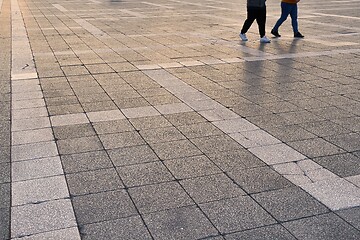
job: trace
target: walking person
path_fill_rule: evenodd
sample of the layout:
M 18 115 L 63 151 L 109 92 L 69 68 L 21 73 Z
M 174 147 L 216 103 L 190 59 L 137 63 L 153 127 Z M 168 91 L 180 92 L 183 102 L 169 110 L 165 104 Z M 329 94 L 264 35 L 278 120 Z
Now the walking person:
M 247 0 L 247 18 L 244 23 L 241 31 L 239 35 L 243 42 L 244 41 L 248 41 L 248 39 L 246 35 L 246 33 L 251 26 L 255 19 L 257 21 L 260 37 L 260 42 L 263 43 L 270 43 L 270 39 L 268 39 L 265 35 L 266 13 L 266 3 L 265 5 L 266 0 Z
M 298 20 L 297 22 L 298 14 L 298 10 L 297 3 L 301 0 L 282 0 L 281 3 L 281 16 L 276 23 L 271 32 L 275 37 L 281 37 L 281 36 L 278 31 L 279 28 L 283 22 L 287 19 L 288 15 L 290 15 L 292 20 L 292 26 L 295 38 L 304 38 L 304 37 L 298 30 Z

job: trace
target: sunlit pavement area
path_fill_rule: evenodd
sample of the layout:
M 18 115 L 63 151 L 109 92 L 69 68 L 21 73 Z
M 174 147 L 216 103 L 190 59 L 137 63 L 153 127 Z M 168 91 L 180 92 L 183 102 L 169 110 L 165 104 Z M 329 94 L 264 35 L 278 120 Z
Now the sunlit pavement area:
M 249 42 L 242 42 L 238 35 L 246 16 L 246 0 L 128 0 L 124 1 L 86 0 L 0 0 L 0 89 L 1 93 L 0 132 L 0 239 L 97 239 L 228 239 L 360 239 L 360 0 L 336 0 L 300 1 L 299 6 L 299 30 L 306 38 L 294 40 L 290 18 L 280 27 L 281 38 L 272 38 L 270 31 L 280 15 L 280 0 L 267 0 L 267 34 L 272 43 L 260 44 L 256 21 L 247 34 Z

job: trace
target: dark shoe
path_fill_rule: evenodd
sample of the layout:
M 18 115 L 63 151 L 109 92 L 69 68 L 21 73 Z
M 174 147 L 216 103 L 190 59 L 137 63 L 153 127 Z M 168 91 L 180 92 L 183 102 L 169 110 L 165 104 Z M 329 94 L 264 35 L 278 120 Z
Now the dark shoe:
M 298 32 L 294 34 L 294 37 L 297 38 L 304 38 L 304 36 L 299 32 Z
M 271 34 L 272 34 L 276 37 L 281 37 L 281 36 L 278 31 L 272 30 L 271 29 Z

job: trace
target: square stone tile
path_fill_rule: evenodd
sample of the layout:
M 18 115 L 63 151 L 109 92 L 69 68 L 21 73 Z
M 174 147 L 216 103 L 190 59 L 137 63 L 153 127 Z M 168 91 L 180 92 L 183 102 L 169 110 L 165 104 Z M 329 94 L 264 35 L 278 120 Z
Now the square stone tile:
M 102 134 L 117 133 L 130 131 L 134 131 L 134 127 L 132 126 L 128 120 L 124 119 L 120 120 L 106 121 L 101 122 L 93 123 L 93 126 L 97 134 Z
M 159 160 L 159 159 L 152 149 L 147 145 L 141 145 L 137 146 L 134 146 L 116 149 L 107 150 L 112 161 L 115 166 L 125 166 L 129 165 L 142 163 L 153 162 Z
M 186 139 L 184 135 L 183 135 L 174 127 L 163 127 L 165 128 L 148 129 L 139 131 L 140 134 L 146 142 L 151 143 L 167 142 Z
M 97 122 L 108 121 L 124 119 L 125 117 L 120 110 L 107 110 L 107 111 L 89 112 L 86 113 L 91 123 L 92 122 Z
M 217 174 L 213 175 L 206 176 L 193 178 L 189 179 L 181 180 L 180 183 L 191 197 L 193 198 L 196 203 L 202 203 L 220 200 L 222 199 L 238 197 L 238 196 L 245 195 L 245 192 L 239 187 L 229 178 L 224 174 Z
M 284 227 L 279 224 L 280 225 L 275 225 L 263 227 L 258 228 L 230 234 L 226 235 L 226 240 L 251 239 L 256 240 L 270 240 L 268 239 L 275 240 L 295 240 L 296 238 L 289 233 Z
M 298 239 L 310 240 L 315 239 L 321 239 L 334 240 L 343 239 L 352 240 L 359 239 L 360 235 L 360 232 L 344 221 L 333 213 L 321 215 L 289 222 L 283 224 L 284 227 L 293 235 Z
M 205 216 L 198 208 L 194 206 L 184 207 L 158 212 L 148 214 L 144 215 L 144 220 L 150 231 L 155 239 L 199 239 L 207 237 L 216 235 L 217 231 L 210 222 Z
M 57 144 L 58 144 L 59 153 L 62 155 L 63 154 L 71 154 L 85 152 L 94 151 L 103 149 L 103 147 L 98 137 L 96 136 L 92 136 L 88 137 L 74 138 L 70 139 L 58 140 Z
M 194 138 L 190 140 L 200 149 L 200 150 L 206 154 L 210 154 L 225 151 L 235 151 L 239 149 L 242 149 L 242 146 L 228 136 L 226 135 L 213 135 L 215 136 L 211 136 L 200 138 Z
M 176 103 L 172 104 L 159 105 L 153 106 L 162 114 L 173 114 L 178 113 L 189 112 L 193 111 L 190 107 L 183 103 Z
M 57 147 L 54 141 L 48 141 L 50 142 L 30 143 L 32 144 L 17 145 L 12 147 L 12 152 L 11 159 L 13 162 L 16 161 L 27 160 L 43 158 L 57 156 L 58 152 Z
M 142 186 L 129 189 L 129 193 L 133 200 L 139 212 L 143 214 L 146 213 L 156 212 L 162 210 L 177 208 L 184 206 L 194 205 L 194 203 L 186 193 L 177 182 L 169 182 L 152 185 Z
M 129 187 L 140 186 L 150 184 L 165 182 L 174 180 L 173 176 L 170 173 L 163 163 L 159 161 L 154 162 L 127 166 L 122 167 L 118 167 L 117 170 L 121 178 L 126 186 Z
M 65 173 L 73 173 L 77 172 L 88 171 L 105 168 L 109 168 L 113 166 L 111 161 L 106 152 L 104 151 L 93 151 L 91 152 L 80 153 L 76 154 L 64 155 L 61 156 L 61 160 L 64 170 Z
M 69 125 L 63 126 L 53 127 L 54 134 L 56 139 L 59 140 L 70 139 L 75 138 L 86 137 L 95 136 L 96 134 L 90 123 L 86 123 L 84 124 Z
M 178 126 L 178 128 L 187 138 L 191 138 L 204 137 L 214 135 L 220 135 L 224 133 L 212 124 L 208 122 L 199 122 L 201 123 L 190 124 L 186 125 Z
M 158 157 L 162 160 L 178 158 L 185 157 L 193 156 L 197 155 L 201 155 L 202 153 L 197 147 L 188 140 L 179 140 L 177 141 L 168 142 L 160 143 L 155 143 L 151 144 L 152 149 L 154 150 Z
M 251 168 L 228 172 L 229 176 L 247 192 L 250 193 L 254 193 L 289 187 L 293 185 L 290 182 L 282 176 L 267 166 L 263 167 Z
M 328 209 L 326 207 L 316 200 L 313 197 L 297 187 L 289 187 L 291 188 L 286 188 L 252 195 L 254 199 L 276 219 L 281 222 L 298 219 L 302 218 L 316 215 L 328 212 Z
M 76 221 L 70 199 L 60 199 L 62 200 L 49 201 L 37 204 L 30 204 L 14 207 L 12 208 L 11 217 L 12 215 L 11 224 L 11 234 L 12 238 L 35 234 L 43 232 L 56 230 L 66 228 L 75 227 L 77 226 Z
M 167 167 L 177 179 L 184 179 L 193 177 L 197 177 L 221 172 L 221 170 L 212 162 L 205 156 L 204 155 L 200 155 L 200 156 L 189 157 L 170 160 L 169 161 L 165 161 L 164 163 Z
M 41 178 L 59 175 L 63 175 L 63 170 L 60 159 L 57 155 L 56 157 L 52 157 L 25 161 L 15 162 L 12 163 L 12 181 L 16 182 L 17 181 L 21 181 L 33 179 L 37 178 Z
M 81 230 L 82 239 L 87 240 L 116 240 L 120 237 L 126 239 L 141 239 L 148 240 L 152 239 L 147 229 L 139 216 L 130 217 L 101 222 L 89 224 L 84 225 Z
M 99 136 L 101 141 L 106 149 L 111 149 L 125 147 L 140 145 L 145 144 L 145 142 L 141 137 L 138 132 L 134 131 L 130 131 L 132 132 L 126 132 L 109 134 L 101 135 Z
M 199 114 L 195 112 L 188 112 L 184 113 L 177 113 L 173 114 L 165 115 L 166 119 L 167 119 L 175 126 L 181 126 L 194 124 L 204 122 L 208 121 L 207 120 Z
M 53 127 L 60 126 L 71 125 L 89 123 L 89 121 L 84 113 L 74 113 L 76 114 L 71 114 L 52 116 L 50 117 L 51 123 Z
M 337 211 L 336 214 L 346 221 L 359 230 L 360 230 L 360 207 L 353 207 L 355 208 L 351 208 L 343 210 Z
M 292 148 L 288 146 L 282 143 L 280 144 L 265 146 L 251 148 L 248 150 L 252 153 L 267 164 L 271 165 L 274 164 L 288 162 L 297 161 L 305 159 L 306 157 Z
M 137 130 L 151 129 L 163 127 L 169 127 L 173 125 L 167 120 L 167 119 L 162 116 L 149 116 L 151 117 L 146 117 L 130 119 L 130 121 Z
M 314 139 L 310 139 L 288 143 L 290 146 L 303 154 L 310 158 L 326 156 L 331 155 L 344 153 L 345 151 L 341 148 L 327 141 L 322 138 L 312 138 Z
M 23 181 L 17 182 L 12 183 L 12 206 L 22 205 L 27 204 L 59 199 L 63 199 L 69 197 L 68 191 L 66 183 L 64 176 L 55 176 L 53 177 L 49 177 L 37 179 Z
M 145 106 L 147 107 L 142 107 L 132 108 L 122 109 L 122 111 L 127 118 L 137 118 L 155 116 L 160 115 L 160 114 L 154 107 L 150 106 Z
M 210 220 L 215 226 L 222 234 L 245 230 L 268 225 L 272 224 L 277 222 L 264 210 L 253 200 L 249 197 L 245 196 L 241 196 L 241 197 L 222 200 L 208 203 L 200 204 L 200 207 Z
M 78 224 L 81 225 L 98 222 L 118 219 L 137 215 L 137 212 L 129 196 L 125 190 L 120 190 L 116 191 L 111 191 L 93 194 L 78 196 L 73 198 L 73 205 Z

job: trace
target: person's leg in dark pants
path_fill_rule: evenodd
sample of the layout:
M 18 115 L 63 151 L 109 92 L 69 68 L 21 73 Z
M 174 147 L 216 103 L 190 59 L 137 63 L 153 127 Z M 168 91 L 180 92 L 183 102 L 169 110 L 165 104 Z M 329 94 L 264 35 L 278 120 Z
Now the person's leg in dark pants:
M 249 29 L 256 18 L 257 14 L 256 8 L 254 8 L 248 7 L 247 10 L 247 18 L 244 23 L 241 31 L 241 34 L 245 34 Z
M 266 7 L 262 7 L 264 8 L 259 8 L 256 20 L 258 25 L 259 31 L 260 36 L 261 38 L 265 36 L 265 32 L 266 18 Z

